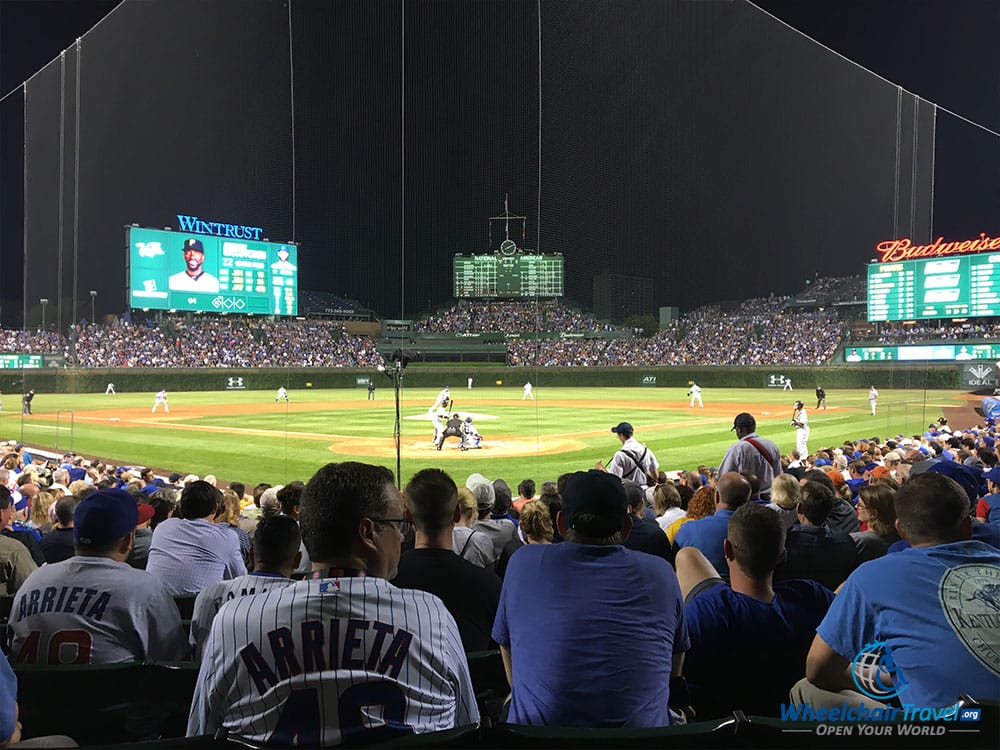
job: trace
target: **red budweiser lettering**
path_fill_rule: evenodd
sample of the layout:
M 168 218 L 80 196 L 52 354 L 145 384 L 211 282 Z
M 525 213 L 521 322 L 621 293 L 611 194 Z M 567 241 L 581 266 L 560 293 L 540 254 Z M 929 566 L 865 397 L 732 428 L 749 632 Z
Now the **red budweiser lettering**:
M 921 258 L 947 256 L 954 254 L 968 254 L 996 250 L 1000 249 L 1000 237 L 992 238 L 981 232 L 979 238 L 972 240 L 944 242 L 942 237 L 938 237 L 934 243 L 926 245 L 912 245 L 909 238 L 883 241 L 876 245 L 876 251 L 880 254 L 879 262 L 893 262 Z

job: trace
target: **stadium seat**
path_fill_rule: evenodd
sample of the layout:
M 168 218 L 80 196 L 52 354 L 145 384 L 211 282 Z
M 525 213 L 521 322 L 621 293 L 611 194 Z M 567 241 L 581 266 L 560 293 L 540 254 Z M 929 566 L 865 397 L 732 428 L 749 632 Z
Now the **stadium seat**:
M 490 651 L 472 652 L 466 654 L 473 686 L 482 719 L 483 726 L 490 726 L 498 722 L 503 703 L 510 690 L 499 649 Z
M 489 731 L 486 746 L 501 748 L 580 748 L 585 750 L 592 748 L 686 748 L 690 747 L 707 748 L 736 747 L 735 736 L 736 721 L 731 718 L 668 727 L 629 729 L 604 729 L 541 727 L 500 724 Z
M 178 595 L 173 597 L 175 603 L 178 609 L 182 621 L 190 621 L 193 615 L 194 603 L 198 595 Z
M 155 739 L 183 737 L 198 674 L 198 666 L 193 664 L 114 664 L 110 665 L 75 665 L 14 668 L 18 679 L 18 699 L 24 739 L 58 733 L 72 737 L 82 745 L 106 744 Z

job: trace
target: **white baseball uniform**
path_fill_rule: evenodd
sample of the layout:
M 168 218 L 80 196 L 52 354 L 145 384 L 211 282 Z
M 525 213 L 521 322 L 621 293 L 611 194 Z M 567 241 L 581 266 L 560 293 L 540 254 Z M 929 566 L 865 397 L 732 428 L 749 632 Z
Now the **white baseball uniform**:
M 870 405 L 871 413 L 873 416 L 876 415 L 876 411 L 878 396 L 879 396 L 878 391 L 875 386 L 871 386 L 869 393 L 868 398 Z
M 106 388 L 105 395 L 116 395 L 115 387 L 113 383 L 109 382 Z
M 164 408 L 165 412 L 169 413 L 169 407 L 167 401 L 167 393 L 165 389 L 156 394 L 154 404 L 151 410 L 151 413 L 155 413 L 156 409 L 162 404 Z
M 690 403 L 690 407 L 694 407 L 695 403 L 697 402 L 699 406 L 703 408 L 703 403 L 701 393 L 701 388 L 696 383 L 692 383 L 689 389 L 691 398 Z
M 523 393 L 522 400 L 534 400 L 533 391 L 533 387 L 530 382 L 526 382 L 523 388 Z
M 450 395 L 450 391 L 448 387 L 446 387 L 440 391 L 433 405 L 427 412 L 431 413 L 435 412 L 439 407 L 446 408 L 451 399 Z
M 327 747 L 356 740 L 363 732 L 372 741 L 402 734 L 435 731 L 479 722 L 479 714 L 457 625 L 438 597 L 426 592 L 400 589 L 374 576 L 301 581 L 267 593 L 233 599 L 219 608 L 203 651 L 203 657 L 187 727 L 188 736 L 214 733 L 221 728 L 252 741 L 287 746 Z
M 807 445 L 810 432 L 806 410 L 802 408 L 795 411 L 793 415 L 793 420 L 799 424 L 796 427 L 796 447 L 802 460 L 805 460 L 809 454 Z
M 29 576 L 13 600 L 9 624 L 12 635 L 11 660 L 14 664 L 56 665 L 61 664 L 93 664 L 144 661 L 178 661 L 188 658 L 188 649 L 177 606 L 160 583 L 146 572 L 108 558 L 75 556 L 63 562 L 43 566 Z
M 189 639 L 195 663 L 201 661 L 202 647 L 207 640 L 214 617 L 224 603 L 233 599 L 263 593 L 292 584 L 293 581 L 278 574 L 264 573 L 253 573 L 206 587 L 198 594 L 194 603 Z
M 288 401 L 288 397 L 286 388 L 282 386 L 277 389 L 277 393 L 274 401 L 276 402 L 282 400 Z

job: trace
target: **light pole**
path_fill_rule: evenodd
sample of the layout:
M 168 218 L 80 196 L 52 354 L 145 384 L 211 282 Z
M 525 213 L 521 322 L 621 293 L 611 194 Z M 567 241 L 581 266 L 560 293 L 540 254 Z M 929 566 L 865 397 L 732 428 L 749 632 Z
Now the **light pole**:
M 91 298 L 91 324 L 96 325 L 95 305 L 97 294 L 98 294 L 96 290 L 90 290 L 89 294 Z
M 45 331 L 46 307 L 49 301 L 47 298 L 40 298 L 41 310 L 41 327 L 43 332 Z

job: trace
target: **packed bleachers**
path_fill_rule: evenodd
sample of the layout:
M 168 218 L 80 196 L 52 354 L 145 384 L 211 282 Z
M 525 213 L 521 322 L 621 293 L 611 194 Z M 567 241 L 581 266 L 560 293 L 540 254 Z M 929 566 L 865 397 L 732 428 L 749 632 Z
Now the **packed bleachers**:
M 816 631 L 828 626 L 824 614 L 834 595 L 817 581 L 825 581 L 830 589 L 846 580 L 846 590 L 850 592 L 855 571 L 862 562 L 885 560 L 902 565 L 923 559 L 927 548 L 919 555 L 905 555 L 907 525 L 897 526 L 893 498 L 913 483 L 912 488 L 927 480 L 930 487 L 947 481 L 947 491 L 957 493 L 971 520 L 971 541 L 945 542 L 949 555 L 974 554 L 979 564 L 1000 572 L 996 547 L 1000 542 L 1000 503 L 990 491 L 1000 487 L 1000 479 L 989 470 L 1000 462 L 997 431 L 992 427 L 979 427 L 952 434 L 943 420 L 922 435 L 885 440 L 849 437 L 802 457 L 782 456 L 782 464 L 788 483 L 773 483 L 768 496 L 756 504 L 752 481 L 735 474 L 721 474 L 709 465 L 720 464 L 719 456 L 705 456 L 701 466 L 691 466 L 676 480 L 669 480 L 662 472 L 644 494 L 641 488 L 632 524 L 633 533 L 625 546 L 642 551 L 643 537 L 638 530 L 673 537 L 673 550 L 668 561 L 676 570 L 682 593 L 691 595 L 684 605 L 685 617 L 689 619 L 690 643 L 684 671 L 691 692 L 683 694 L 705 725 L 691 724 L 690 735 L 716 736 L 714 746 L 756 746 L 745 733 L 741 743 L 727 744 L 718 734 L 725 720 L 732 736 L 736 735 L 731 711 L 708 699 L 703 682 L 705 663 L 703 652 L 709 644 L 718 649 L 712 629 L 694 626 L 705 613 L 695 604 L 712 589 L 691 585 L 689 562 L 699 558 L 698 537 L 682 531 L 712 517 L 712 508 L 695 510 L 701 494 L 730 503 L 735 482 L 747 489 L 735 511 L 722 510 L 734 519 L 753 519 L 759 526 L 761 513 L 776 519 L 786 517 L 785 508 L 797 508 L 798 522 L 793 522 L 781 538 L 786 548 L 786 558 L 773 570 L 774 584 L 768 572 L 767 582 L 777 592 L 774 596 L 788 596 L 785 571 L 794 563 L 797 567 L 793 583 L 801 589 L 805 583 L 826 598 L 817 615 L 824 623 L 795 633 L 807 648 Z M 0 497 L 0 507 L 15 507 L 17 512 L 4 517 L 9 544 L 21 544 L 26 535 L 35 535 L 44 541 L 49 535 L 64 533 L 65 500 L 71 499 L 73 514 L 84 529 L 100 528 L 78 513 L 100 488 L 122 488 L 128 501 L 153 506 L 138 516 L 145 537 L 148 550 L 158 548 L 161 529 L 189 525 L 210 530 L 220 538 L 230 538 L 235 552 L 237 528 L 252 532 L 262 520 L 279 517 L 296 518 L 303 488 L 301 483 L 291 482 L 284 487 L 259 484 L 250 492 L 250 481 L 234 486 L 210 505 L 209 516 L 215 513 L 216 530 L 199 515 L 192 515 L 193 500 L 198 494 L 213 493 L 214 477 L 197 478 L 180 470 L 160 478 L 146 471 L 90 462 L 71 454 L 63 456 L 63 464 L 53 471 L 40 459 L 26 460 L 24 448 L 6 442 L 2 483 L 9 496 Z M 27 721 L 26 738 L 53 730 L 73 735 L 86 742 L 132 741 L 149 737 L 179 737 L 184 731 L 184 708 L 198 698 L 193 695 L 197 685 L 196 667 L 147 667 L 107 664 L 99 643 L 95 639 L 93 668 L 18 663 L 15 670 L 21 674 L 21 699 L 27 705 L 21 716 Z M 468 545 L 452 541 L 454 553 L 483 568 L 482 575 L 514 575 L 510 562 L 528 554 L 520 549 L 550 543 L 555 545 L 598 544 L 571 536 L 562 541 L 551 524 L 571 491 L 567 474 L 557 482 L 531 483 L 518 477 L 498 478 L 488 465 L 482 465 L 464 483 L 471 499 L 471 513 L 459 524 L 487 538 L 506 540 L 507 545 L 487 545 L 494 555 L 507 555 L 503 570 L 494 557 L 476 558 L 467 552 Z M 785 645 L 781 663 L 768 661 L 770 642 L 761 631 L 749 642 L 723 634 L 727 648 L 740 650 L 740 643 L 761 656 L 747 662 L 727 656 L 727 668 L 716 672 L 717 688 L 725 683 L 728 689 L 747 683 L 758 696 L 779 672 L 784 680 L 797 680 L 806 674 L 803 650 L 792 656 Z M 498 651 L 467 654 L 475 696 L 470 696 L 479 706 L 486 737 L 500 717 L 505 679 Z M 36 571 L 31 559 L 12 558 L 7 567 L 6 592 L 1 613 L 13 621 L 24 616 L 25 604 L 18 605 L 17 590 L 32 590 L 34 576 L 65 569 L 69 584 L 76 569 L 54 560 Z M 540 720 L 532 730 L 500 726 L 497 730 L 515 746 L 535 742 L 581 739 L 570 732 L 560 733 L 566 725 L 545 728 L 546 721 Z M 831 565 L 815 556 L 804 558 L 792 541 L 805 535 L 810 538 L 808 549 L 820 544 L 848 551 L 853 558 L 837 571 L 835 579 L 829 580 Z M 198 601 L 188 595 L 174 598 L 178 610 L 173 621 L 186 633 L 205 633 L 192 625 L 200 617 Z M 78 699 L 60 715 L 60 721 L 45 722 L 45 698 L 85 688 L 86 700 Z M 970 678 L 965 672 L 952 670 L 944 694 L 957 700 L 960 693 L 970 692 L 989 709 L 1000 696 L 962 688 Z M 754 702 L 753 693 L 746 692 L 741 705 L 751 713 L 769 716 L 778 727 L 779 705 L 763 706 Z M 908 677 L 920 680 L 917 672 L 933 668 L 937 660 L 946 658 L 947 646 L 941 646 L 940 654 L 922 653 Z M 147 705 L 152 693 L 144 693 L 145 706 L 126 693 L 137 690 L 142 680 L 155 681 L 156 706 Z M 966 595 L 954 607 L 986 607 L 996 596 L 985 588 L 983 595 Z M 609 728 L 601 738 L 611 744 L 616 737 L 634 739 L 635 724 L 628 724 L 617 733 Z M 399 535 L 404 550 L 413 548 L 413 538 L 400 526 L 387 526 L 383 534 Z M 725 587 L 733 596 L 746 585 L 735 578 L 722 577 L 713 584 L 714 588 Z M 753 663 L 756 670 L 775 664 L 767 680 L 755 673 L 748 684 L 748 676 L 738 671 Z M 150 564 L 150 576 L 143 579 L 146 589 L 155 588 L 166 573 Z M 654 732 L 650 728 L 648 736 L 660 741 L 685 734 L 680 730 Z M 18 650 L 30 648 L 14 626 L 13 657 L 17 662 Z M 50 523 L 41 522 L 32 505 L 48 503 Z M 891 586 L 887 595 L 893 606 L 905 607 L 908 594 L 893 595 Z M 504 621 L 514 628 L 518 617 L 529 617 L 529 612 L 507 611 Z M 159 638 L 166 638 L 170 623 L 158 620 Z M 465 741 L 475 743 L 481 737 L 477 732 L 463 735 Z M 173 542 L 173 555 L 179 553 L 188 542 Z M 668 517 L 680 522 L 677 526 L 658 523 Z M 579 713 L 579 726 L 587 726 L 588 715 Z M 17 574 L 17 565 L 29 566 L 25 576 Z M 812 530 L 821 529 L 827 537 L 820 541 Z M 264 568 L 272 578 L 278 574 L 265 563 Z M 838 701 L 852 701 L 854 697 L 838 694 Z M 380 522 L 398 524 L 400 519 L 376 519 Z M 846 515 L 836 515 L 837 504 L 846 509 Z M 187 512 L 178 519 L 178 508 L 188 508 Z M 568 472 L 585 468 L 567 465 Z M 470 533 L 449 539 L 469 539 Z M 963 622 L 975 621 L 965 612 Z M 77 703 L 83 714 L 75 719 Z M 590 606 L 603 607 L 599 598 Z M 711 690 L 713 699 L 718 697 L 719 689 Z M 60 676 L 59 669 L 75 670 Z M 597 694 L 605 689 L 595 682 Z M 501 598 L 507 595 L 500 582 Z M 55 548 L 45 546 L 46 556 Z M 807 722 L 801 726 L 814 728 L 815 724 Z M 83 477 L 70 484 L 70 477 Z M 927 612 L 920 613 L 926 625 Z M 130 621 L 129 628 L 141 626 Z M 132 567 L 142 567 L 130 559 Z M 676 689 L 671 681 L 671 697 Z M 110 523 L 103 515 L 101 524 Z M 937 602 L 937 589 L 931 592 Z M 465 503 L 460 493 L 459 505 Z M 461 487 L 463 479 L 455 477 Z M 193 547 L 192 553 L 203 554 Z M 233 537 L 226 537 L 231 528 Z
M 619 330 L 616 326 L 553 300 L 528 301 L 524 300 L 498 301 L 487 301 L 459 300 L 449 309 L 429 316 L 415 326 L 418 332 L 436 333 L 551 332 L 572 333 Z

